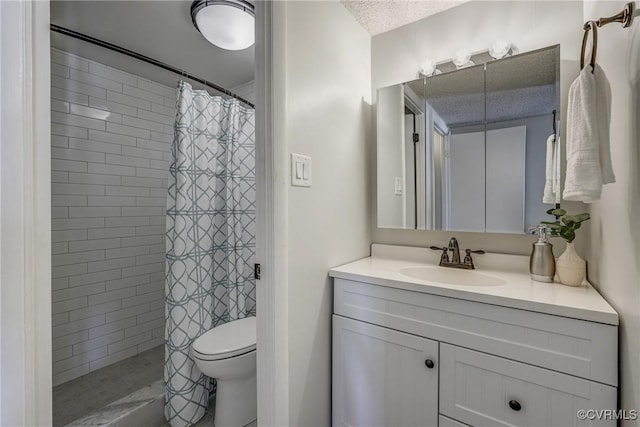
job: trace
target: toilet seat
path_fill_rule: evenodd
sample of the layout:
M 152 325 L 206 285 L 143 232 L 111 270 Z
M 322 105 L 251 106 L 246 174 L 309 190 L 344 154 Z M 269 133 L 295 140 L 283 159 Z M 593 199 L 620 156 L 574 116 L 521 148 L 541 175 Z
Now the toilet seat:
M 232 321 L 214 328 L 208 331 L 196 339 L 192 345 L 192 352 L 194 357 L 203 360 L 218 360 L 238 356 L 252 351 L 256 349 L 256 317 L 249 317 L 242 319 Z
M 200 353 L 192 349 L 192 358 L 197 359 L 204 361 L 214 361 L 227 359 L 240 356 L 255 351 L 255 345 L 251 348 L 223 354 L 216 354 L 212 355 Z

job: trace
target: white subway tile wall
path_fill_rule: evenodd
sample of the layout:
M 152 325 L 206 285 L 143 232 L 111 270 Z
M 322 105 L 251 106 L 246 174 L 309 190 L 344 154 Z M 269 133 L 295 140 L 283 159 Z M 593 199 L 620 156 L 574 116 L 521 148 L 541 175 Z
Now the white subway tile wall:
M 52 215 L 53 288 L 52 293 L 53 335 L 53 384 L 57 385 L 164 343 L 164 239 L 167 183 L 175 108 L 175 89 L 56 49 L 51 49 Z

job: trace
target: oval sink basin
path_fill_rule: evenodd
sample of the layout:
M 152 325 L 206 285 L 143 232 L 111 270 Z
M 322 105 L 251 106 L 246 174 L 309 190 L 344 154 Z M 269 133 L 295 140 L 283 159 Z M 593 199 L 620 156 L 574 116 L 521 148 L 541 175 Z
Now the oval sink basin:
M 466 286 L 500 286 L 506 284 L 504 280 L 500 278 L 467 270 L 461 270 L 443 267 L 409 267 L 398 270 L 400 273 L 409 277 L 416 279 L 446 284 Z

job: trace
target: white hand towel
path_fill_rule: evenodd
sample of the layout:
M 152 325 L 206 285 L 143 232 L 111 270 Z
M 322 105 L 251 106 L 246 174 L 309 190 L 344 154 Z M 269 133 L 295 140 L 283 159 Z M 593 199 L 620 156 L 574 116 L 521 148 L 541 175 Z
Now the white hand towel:
M 615 176 L 613 171 L 611 159 L 610 142 L 611 101 L 612 97 L 610 84 L 604 71 L 600 66 L 596 64 L 594 72 L 596 91 L 596 112 L 598 120 L 599 150 L 603 184 L 615 183 Z
M 579 201 L 590 203 L 600 198 L 603 183 L 615 180 L 611 166 L 609 147 L 609 127 L 611 94 L 609 85 L 603 70 L 597 65 L 593 74 L 589 66 L 585 67 L 570 87 L 569 92 L 567 119 L 567 165 L 565 185 L 563 196 L 564 200 Z
M 556 204 L 556 199 L 555 188 L 554 184 L 555 178 L 555 162 L 556 152 L 555 135 L 553 133 L 547 138 L 546 147 L 545 181 L 543 197 L 543 203 L 548 204 Z

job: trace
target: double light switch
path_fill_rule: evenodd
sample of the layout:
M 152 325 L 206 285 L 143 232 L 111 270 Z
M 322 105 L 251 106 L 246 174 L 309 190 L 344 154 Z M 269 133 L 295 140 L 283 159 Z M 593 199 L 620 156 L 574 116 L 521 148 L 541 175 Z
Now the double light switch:
M 311 187 L 311 157 L 298 154 L 294 153 L 291 153 L 291 186 L 307 187 Z

